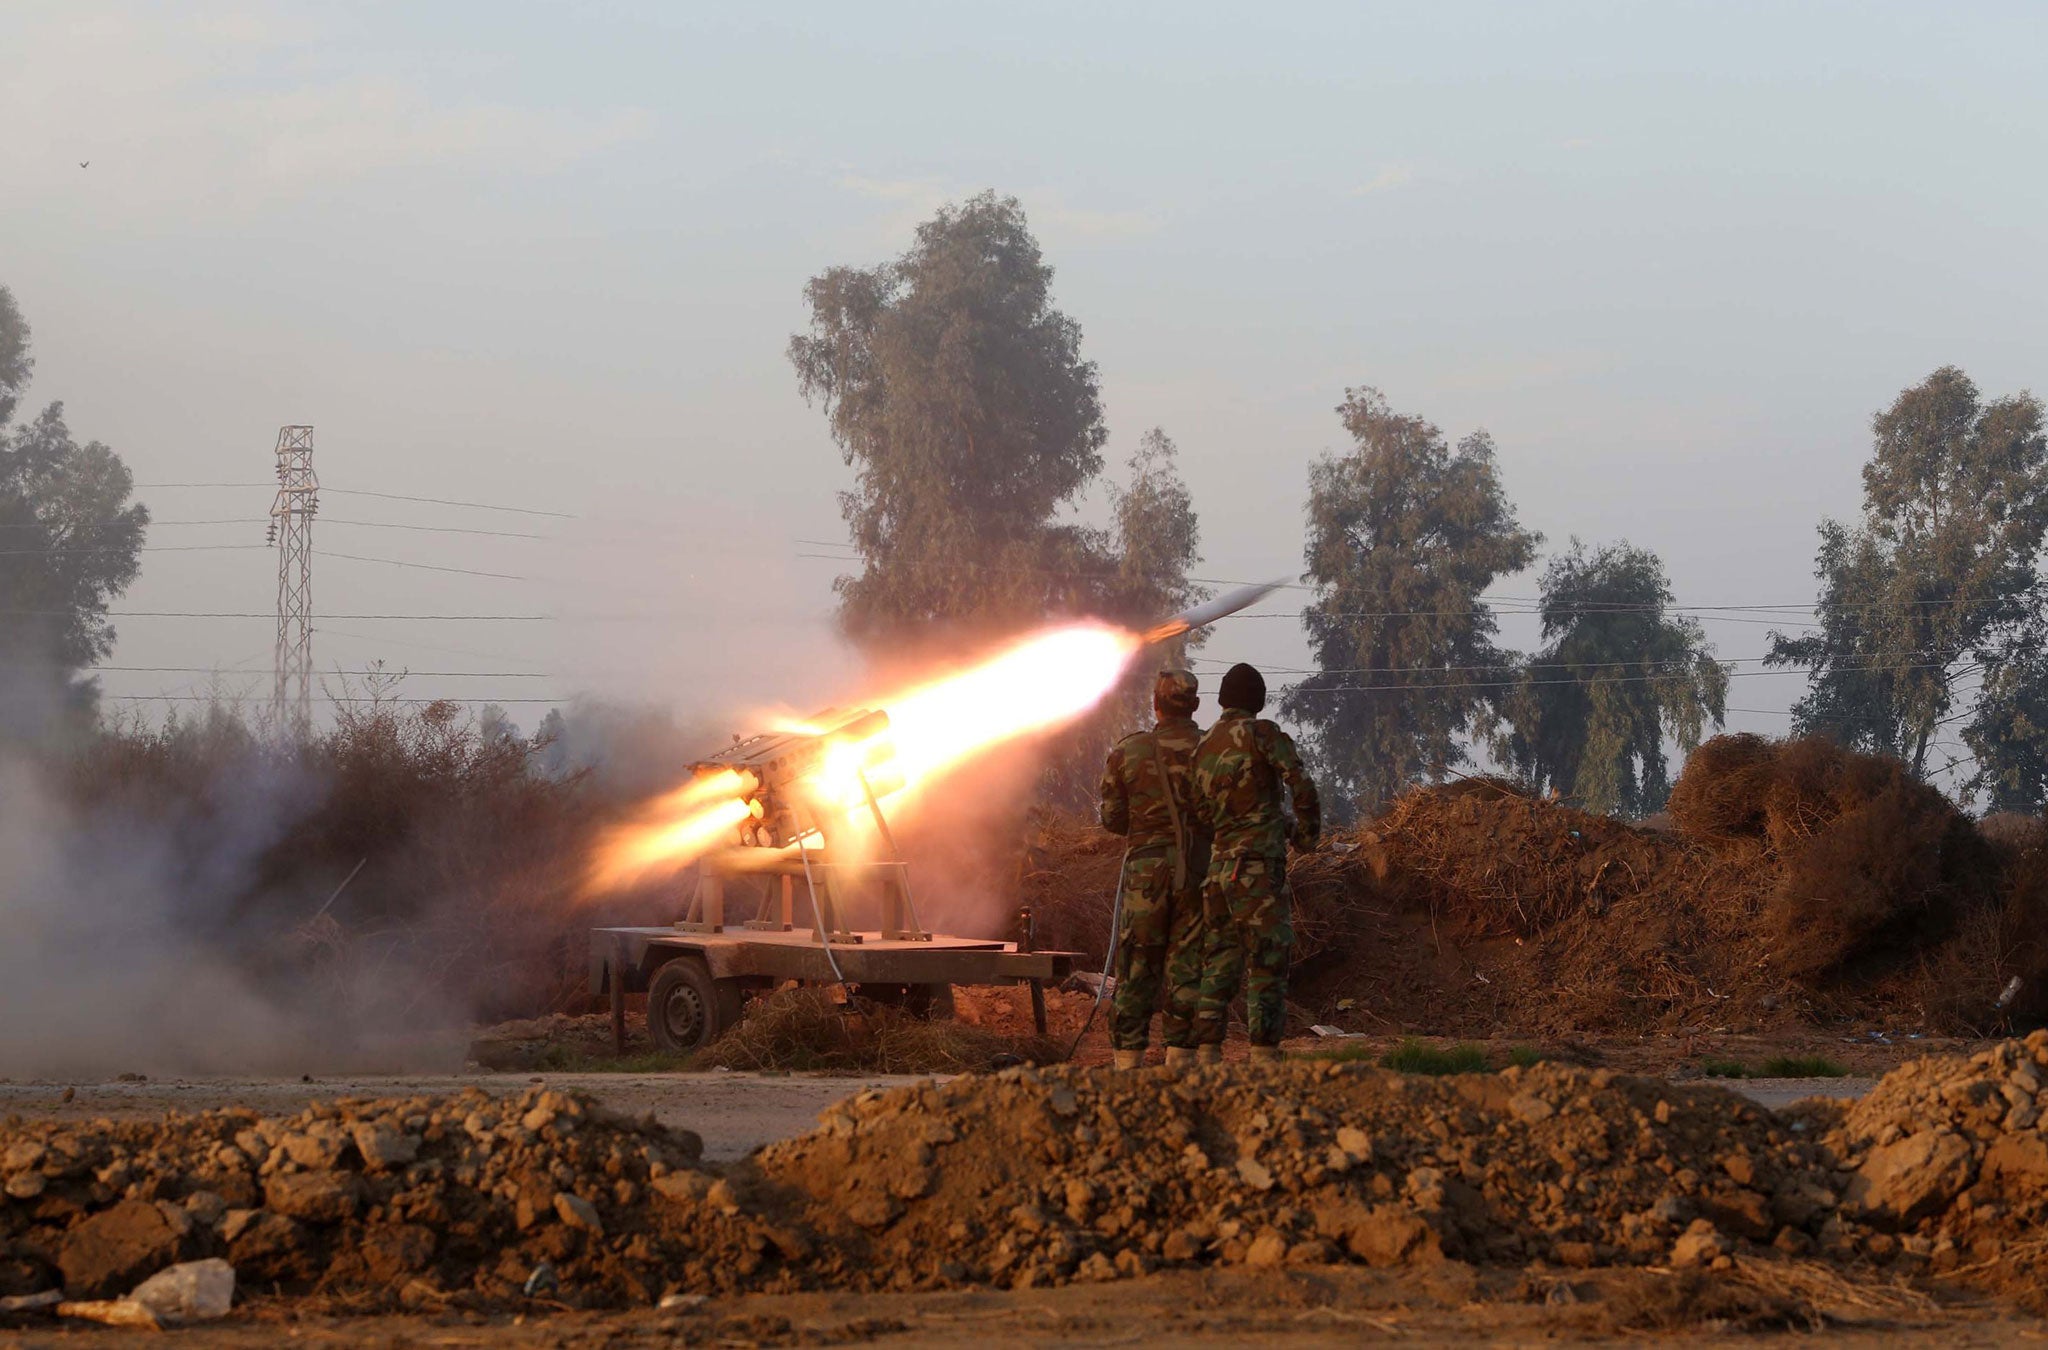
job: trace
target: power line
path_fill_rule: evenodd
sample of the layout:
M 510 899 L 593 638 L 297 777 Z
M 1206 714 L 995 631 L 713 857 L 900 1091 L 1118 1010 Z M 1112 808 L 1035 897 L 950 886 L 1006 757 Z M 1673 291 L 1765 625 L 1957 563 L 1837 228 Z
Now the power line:
M 1788 629 L 1821 627 L 1813 620 L 1765 619 L 1742 615 L 1691 611 L 1671 607 L 1663 612 L 1673 614 L 1686 614 L 1702 622 L 1745 624 Z M 1340 612 L 1319 616 L 1324 618 L 1350 619 L 1456 617 L 1471 614 L 1472 610 L 1433 610 L 1398 612 Z M 1310 611 L 1302 611 L 1242 613 L 1224 616 L 1223 621 L 1242 619 L 1301 619 Z M 1540 612 L 1532 609 L 1506 609 L 1491 607 L 1495 617 L 1534 616 Z
M 560 704 L 574 702 L 570 697 L 492 697 L 481 695 L 437 698 L 367 695 L 359 696 L 335 695 L 322 691 L 311 694 L 313 699 L 334 703 L 373 703 L 415 705 L 429 705 L 437 703 L 538 704 Z M 238 702 L 244 700 L 227 700 L 211 694 L 177 694 L 133 695 L 102 693 L 101 698 L 124 702 Z
M 334 552 L 326 549 L 315 549 L 315 554 L 321 556 L 407 568 L 519 581 L 532 580 L 524 576 L 472 569 Z
M 476 528 L 364 521 L 321 516 L 321 524 L 435 533 L 541 540 L 548 540 L 551 536 L 537 533 L 493 530 Z
M 442 614 L 356 613 L 324 616 L 344 620 L 410 620 L 419 621 L 568 622 L 585 621 L 580 618 L 538 614 L 488 614 L 466 613 Z M 230 611 L 106 610 L 105 614 L 110 617 L 274 619 L 273 612 Z M 0 609 L 0 615 L 15 617 L 66 617 L 76 614 L 75 610 Z M 643 621 L 664 616 L 589 616 L 587 622 Z
M 351 495 L 410 502 L 443 505 L 567 519 L 576 519 L 572 513 L 477 502 L 323 486 L 320 490 L 326 494 Z M 234 489 L 275 488 L 275 482 L 141 482 L 130 484 L 133 489 Z
M 1355 692 L 1405 692 L 1501 688 L 1505 689 L 1545 686 L 1575 686 L 1591 684 L 1642 683 L 1693 679 L 1689 672 L 1665 675 L 1600 676 L 1583 679 L 1570 679 L 1458 682 L 1431 684 L 1391 684 L 1308 687 L 1301 683 L 1281 686 L 1283 690 L 1310 695 Z M 1789 666 L 1782 669 L 1727 672 L 1728 679 L 1766 677 L 1805 673 L 1814 667 Z M 1919 669 L 1948 669 L 1947 663 L 1921 665 L 1838 667 L 1832 669 L 1848 671 L 1885 671 Z
M 542 540 L 549 540 L 552 536 L 536 533 L 435 525 L 426 525 L 346 519 L 322 515 L 318 517 L 321 524 L 448 534 Z M 149 528 L 261 524 L 270 524 L 270 517 L 150 520 Z M 0 530 L 37 530 L 46 528 L 40 523 L 0 525 Z
M 1281 666 L 1250 662 L 1266 674 L 1303 675 L 1490 672 L 1505 670 L 1555 669 L 1574 670 L 1624 669 L 1640 667 L 1691 667 L 1701 658 L 1720 666 L 1775 664 L 1775 658 L 1769 655 L 1750 657 L 1705 656 L 1659 659 L 1632 659 L 1598 662 L 1553 661 L 1545 662 L 1508 660 L 1482 665 L 1425 665 L 1377 667 L 1323 668 Z M 1922 655 L 1918 649 L 1882 653 L 1857 653 L 1867 664 L 1844 668 L 1854 670 L 1881 670 L 1897 668 L 1884 663 L 1888 658 Z M 1228 665 L 1240 663 L 1232 658 L 1191 655 L 1187 659 L 1192 663 Z M 1816 663 L 1784 663 L 1778 668 L 1795 674 L 1819 668 Z M 1974 672 L 1974 664 L 1958 672 L 1958 677 Z
M 0 550 L 0 556 L 40 556 L 122 554 L 132 552 L 158 552 L 223 551 L 267 549 L 267 544 L 210 544 L 182 546 L 142 546 L 135 548 L 112 547 L 29 549 Z
M 456 671 L 364 668 L 318 671 L 321 676 L 410 678 L 415 677 L 486 678 L 555 678 L 548 672 L 513 671 Z M 217 667 L 98 665 L 80 668 L 79 673 L 85 675 L 107 672 L 140 673 L 217 674 L 271 674 L 268 670 L 240 670 Z M 18 668 L 48 668 L 46 663 L 10 662 L 1 664 Z
M 1823 610 L 1936 608 L 1981 603 L 1959 600 L 1863 601 L 1834 601 L 1705 605 L 1670 603 L 1638 604 L 1584 604 L 1546 609 L 1541 596 L 1481 595 L 1468 608 L 1412 611 L 1333 611 L 1321 616 L 1333 618 L 1393 618 L 1458 616 L 1482 606 L 1510 615 L 1629 613 L 1639 612 L 1700 615 L 1739 612 L 1764 613 L 1815 613 Z M 1080 571 L 1023 567 L 995 567 L 971 562 L 941 563 L 920 560 L 916 566 L 1108 580 L 1122 575 L 1114 571 Z M 1201 584 L 1241 586 L 1275 584 L 1277 589 L 1314 590 L 1309 584 L 1191 576 L 1184 580 Z M 1305 609 L 1227 616 L 1235 618 L 1268 618 L 1299 617 L 1311 612 Z M 799 553 L 796 557 L 845 562 L 862 562 L 860 557 Z M 812 540 L 795 540 L 798 544 L 842 548 L 852 546 Z
M 480 651 L 475 649 L 450 647 L 420 642 L 412 639 L 400 639 L 382 635 L 371 635 L 336 629 L 323 624 L 316 626 L 316 632 L 340 636 L 368 643 L 403 647 L 448 654 L 454 654 L 519 663 L 523 658 L 500 653 Z
M 149 527 L 182 525 L 252 524 L 267 523 L 267 518 L 262 517 L 198 520 L 161 520 L 153 519 L 148 522 Z M 0 530 L 48 530 L 48 526 L 41 522 L 30 522 L 0 524 Z
M 322 490 L 329 493 L 421 503 L 443 505 L 564 519 L 576 519 L 572 513 L 439 498 L 330 487 Z

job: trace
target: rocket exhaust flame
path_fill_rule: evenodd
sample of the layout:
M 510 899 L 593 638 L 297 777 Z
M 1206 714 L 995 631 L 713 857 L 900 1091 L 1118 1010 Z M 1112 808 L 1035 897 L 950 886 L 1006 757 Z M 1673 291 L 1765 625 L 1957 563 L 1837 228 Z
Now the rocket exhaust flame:
M 638 822 L 612 830 L 603 842 L 589 878 L 589 890 L 596 893 L 615 890 L 682 865 L 725 841 L 751 814 L 748 804 L 736 797 L 727 797 L 704 806 L 686 809 L 680 814 L 652 807 Z
M 838 738 L 822 718 L 779 728 L 795 737 L 829 737 L 818 763 L 801 783 L 807 800 L 824 809 L 858 818 L 870 792 L 880 799 L 901 802 L 962 763 L 1000 744 L 1066 725 L 1092 710 L 1113 689 L 1142 643 L 1137 634 L 1102 624 L 1074 624 L 1034 635 L 959 671 L 907 688 L 871 704 L 886 717 L 862 717 L 848 724 L 855 736 Z M 639 817 L 610 831 L 601 842 L 588 880 L 591 892 L 609 891 L 674 872 L 711 850 L 736 843 L 760 809 L 747 800 L 759 785 L 749 773 L 727 769 L 703 775 L 649 804 Z
M 1065 726 L 1090 712 L 1114 689 L 1141 648 L 1185 633 L 1245 608 L 1278 587 L 1279 582 L 1244 588 L 1191 608 L 1142 633 L 1094 622 L 1057 626 L 1016 642 L 982 661 L 875 701 L 865 713 L 836 710 L 736 744 L 704 765 L 690 782 L 649 804 L 637 819 L 614 829 L 601 841 L 589 878 L 589 891 L 601 892 L 668 875 L 713 850 L 746 843 L 778 849 L 815 843 L 820 819 L 827 816 L 852 824 L 856 833 L 873 800 L 906 801 L 959 765 L 1005 743 Z M 772 791 L 754 771 L 714 766 L 717 759 L 748 762 L 760 773 L 795 778 Z

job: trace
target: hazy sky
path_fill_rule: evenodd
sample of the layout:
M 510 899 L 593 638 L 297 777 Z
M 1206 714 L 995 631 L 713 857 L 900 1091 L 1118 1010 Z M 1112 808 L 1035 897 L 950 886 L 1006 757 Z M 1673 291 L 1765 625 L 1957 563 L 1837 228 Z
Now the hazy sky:
M 782 355 L 813 272 L 892 256 L 936 204 L 989 186 L 1022 198 L 1102 377 L 1115 463 L 1156 423 L 1177 439 L 1202 518 L 1207 577 L 1265 577 L 1299 570 L 1306 466 L 1343 439 L 1332 412 L 1346 385 L 1367 383 L 1456 436 L 1489 428 L 1521 519 L 1555 545 L 1626 538 L 1661 552 L 1686 604 L 1810 602 L 1815 521 L 1854 511 L 1870 413 L 1941 363 L 1961 364 L 1992 395 L 2040 384 L 2048 365 L 2048 7 L 2030 4 L 970 5 L 390 4 L 116 5 L 0 0 L 0 273 L 35 327 L 35 403 L 63 398 L 75 433 L 113 444 L 144 483 L 267 482 L 279 423 L 312 422 L 326 485 L 566 511 L 566 520 L 329 495 L 316 539 L 322 550 L 529 577 L 525 582 L 322 557 L 315 573 L 318 612 L 550 613 L 551 623 L 323 621 L 321 664 L 546 674 L 547 679 L 411 677 L 408 693 L 540 698 L 579 690 L 720 704 L 832 694 L 830 563 L 803 541 L 841 538 L 834 496 L 847 474 Z M 275 559 L 251 549 L 151 553 L 123 609 L 270 611 Z M 268 667 L 269 622 L 130 617 L 112 665 Z M 261 544 L 262 524 L 172 524 L 263 516 L 268 490 L 148 488 L 153 545 Z M 1295 667 L 1305 650 L 1291 621 L 1231 622 L 1209 652 Z M 1784 709 L 1799 678 L 1738 678 L 1732 705 Z M 112 671 L 110 692 L 177 693 L 204 676 Z M 1723 657 L 1761 655 L 1764 625 L 1711 622 Z M 543 533 L 548 540 L 370 528 L 347 520 Z M 1731 725 L 1781 731 L 1784 717 L 1742 713 Z

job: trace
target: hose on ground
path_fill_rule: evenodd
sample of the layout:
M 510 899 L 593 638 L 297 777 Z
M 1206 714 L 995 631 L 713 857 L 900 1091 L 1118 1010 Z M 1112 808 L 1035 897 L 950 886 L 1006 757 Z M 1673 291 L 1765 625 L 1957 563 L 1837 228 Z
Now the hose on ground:
M 1130 854 L 1127 846 L 1119 864 L 1117 885 L 1110 918 L 1109 934 L 1102 977 L 1093 1002 L 1080 1030 L 1064 1058 L 1070 1062 L 1090 1028 L 1108 991 L 1119 939 L 1121 909 L 1124 892 L 1125 865 Z

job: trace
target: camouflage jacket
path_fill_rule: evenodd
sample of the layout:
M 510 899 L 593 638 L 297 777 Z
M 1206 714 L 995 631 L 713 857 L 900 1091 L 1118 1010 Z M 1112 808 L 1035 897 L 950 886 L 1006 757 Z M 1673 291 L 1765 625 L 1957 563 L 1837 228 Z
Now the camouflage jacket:
M 1213 833 L 1213 857 L 1252 856 L 1284 858 L 1290 833 L 1283 807 L 1282 786 L 1291 794 L 1294 816 L 1293 842 L 1299 847 L 1313 847 L 1320 833 L 1320 802 L 1314 785 L 1305 772 L 1293 740 L 1273 722 L 1233 709 L 1226 710 L 1206 735 L 1198 751 L 1195 781 L 1198 815 Z
M 1131 850 L 1180 844 L 1192 848 L 1200 826 L 1196 815 L 1193 783 L 1196 753 L 1203 734 L 1193 718 L 1164 718 L 1154 730 L 1132 733 L 1112 748 L 1106 762 L 1100 789 L 1100 820 L 1105 830 L 1126 836 Z M 1174 821 L 1176 812 L 1182 828 L 1191 833 L 1188 839 L 1177 839 Z M 1174 810 L 1169 812 L 1167 797 L 1170 785 Z

